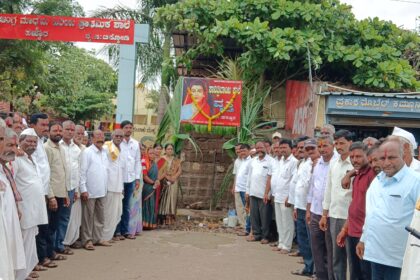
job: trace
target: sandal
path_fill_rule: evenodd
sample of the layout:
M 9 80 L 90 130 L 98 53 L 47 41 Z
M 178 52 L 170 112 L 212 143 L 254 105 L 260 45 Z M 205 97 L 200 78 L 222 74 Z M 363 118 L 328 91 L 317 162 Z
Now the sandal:
M 111 247 L 113 245 L 111 244 L 107 241 L 100 241 L 95 244 L 97 246 Z
M 33 271 L 37 271 L 37 272 L 41 271 L 45 271 L 49 270 L 45 267 L 42 267 L 44 266 L 37 264 L 39 265 L 36 265 L 34 269 L 33 270 Z
M 51 260 L 60 261 L 67 260 L 67 257 L 64 256 L 56 253 L 51 259 Z
M 76 242 L 69 246 L 70 248 L 75 249 L 79 249 L 83 248 L 83 247 L 80 241 L 76 241 Z
M 44 262 L 40 263 L 40 266 L 48 268 L 56 268 L 58 265 L 51 260 L 47 258 L 47 259 L 44 260 Z M 42 271 L 41 269 L 40 271 Z
M 65 255 L 73 255 L 74 253 L 71 249 L 67 248 L 66 248 L 62 251 L 57 251 L 58 254 Z
M 301 255 L 299 251 L 294 251 L 296 252 L 290 253 L 287 255 L 293 257 L 297 257 L 301 256 Z
M 34 271 L 32 271 L 29 275 L 30 278 L 39 278 L 40 277 L 38 273 Z
M 257 242 L 262 240 L 254 237 L 256 236 L 251 236 L 246 239 L 248 242 Z
M 84 248 L 87 250 L 91 250 L 89 251 L 95 250 L 95 248 L 90 240 L 89 242 L 87 242 L 84 246 Z
M 297 271 L 292 271 L 291 274 L 301 276 L 311 277 L 312 275 L 312 273 L 307 272 L 303 270 L 295 270 Z
M 127 239 L 133 240 L 137 238 L 136 237 L 130 234 L 127 234 L 123 236 Z

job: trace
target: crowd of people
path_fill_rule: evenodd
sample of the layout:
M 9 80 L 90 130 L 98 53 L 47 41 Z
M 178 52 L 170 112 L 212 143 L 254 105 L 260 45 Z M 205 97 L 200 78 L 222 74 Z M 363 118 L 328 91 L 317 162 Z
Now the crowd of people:
M 324 125 L 318 138 L 301 137 L 291 140 L 276 132 L 270 140 L 259 141 L 252 147 L 244 143 L 235 146 L 237 157 L 234 164 L 235 179 L 232 190 L 239 222 L 247 241 L 270 245 L 275 252 L 292 256 L 301 256 L 303 267 L 291 274 L 325 280 L 363 279 L 420 279 L 420 245 L 418 237 L 420 225 L 420 162 L 414 158 L 415 137 L 409 131 L 396 127 L 391 135 L 383 139 L 367 138 L 360 142 L 353 142 L 353 133 L 347 130 L 336 131 L 332 125 Z M 109 246 L 126 239 L 134 239 L 144 230 L 154 230 L 160 225 L 172 225 L 175 220 L 179 178 L 181 174 L 181 161 L 175 156 L 174 144 L 146 146 L 132 138 L 133 124 L 124 120 L 112 133 L 110 141 L 105 141 L 104 131 L 94 129 L 90 140 L 84 127 L 69 120 L 63 122 L 51 121 L 47 114 L 39 113 L 30 116 L 28 125 L 19 113 L 15 113 L 0 122 L 0 279 L 34 279 L 39 277 L 38 272 L 57 267 L 57 263 L 74 254 L 73 249 L 95 250 L 95 246 Z M 293 250 L 293 242 L 297 242 L 297 250 Z
M 105 141 L 104 131 L 93 130 L 91 140 L 83 127 L 68 119 L 63 122 L 51 121 L 46 113 L 38 113 L 30 116 L 28 125 L 20 113 L 15 113 L 0 121 L 0 279 L 35 279 L 40 277 L 39 272 L 57 267 L 57 262 L 66 260 L 67 256 L 75 254 L 73 249 L 95 250 L 95 246 L 112 246 L 113 243 L 128 239 L 134 239 L 144 230 L 154 229 L 159 225 L 171 225 L 175 220 L 178 189 L 178 179 L 181 174 L 180 160 L 176 158 L 173 144 L 160 145 L 156 144 L 152 147 L 147 147 L 132 138 L 133 124 L 129 121 L 123 121 L 119 129 L 115 129 L 112 133 L 110 141 Z
M 392 135 L 382 139 L 367 138 L 362 141 L 353 142 L 354 134 L 347 130 L 336 131 L 333 125 L 324 125 L 318 138 L 301 137 L 292 140 L 283 138 L 279 132 L 274 133 L 272 139 L 257 142 L 254 147 L 240 143 L 235 148 L 237 156 L 233 171 L 235 178 L 232 190 L 235 196 L 235 204 L 240 226 L 244 231 L 238 234 L 246 237 L 248 241 L 272 245 L 273 251 L 291 256 L 301 256 L 303 267 L 291 274 L 323 280 L 337 280 L 354 279 L 392 280 L 397 279 L 420 279 L 420 162 L 414 158 L 414 149 L 417 145 L 413 134 L 395 126 Z M 411 225 L 412 236 L 404 228 Z M 295 238 L 297 250 L 291 250 Z

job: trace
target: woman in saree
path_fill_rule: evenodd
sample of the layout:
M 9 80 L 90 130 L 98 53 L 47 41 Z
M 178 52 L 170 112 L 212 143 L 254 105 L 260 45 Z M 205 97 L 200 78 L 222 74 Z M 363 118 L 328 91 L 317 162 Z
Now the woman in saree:
M 157 225 L 156 198 L 156 189 L 159 187 L 160 183 L 158 179 L 158 169 L 157 165 L 155 161 L 156 157 L 156 152 L 154 148 L 149 148 L 144 158 L 143 163 L 143 180 L 144 184 L 143 186 L 142 197 L 143 203 L 142 207 L 143 229 L 148 230 L 156 229 Z
M 152 147 L 155 149 L 156 153 L 156 158 L 155 162 L 157 163 L 158 171 L 158 179 L 160 183 L 162 183 L 162 179 L 164 179 L 166 172 L 166 161 L 164 157 L 162 156 L 163 154 L 162 152 L 163 148 L 161 144 L 157 143 Z M 160 185 L 156 190 L 156 205 L 155 212 L 156 210 L 157 220 L 158 224 L 163 224 L 162 221 L 163 221 L 159 215 L 158 214 L 160 202 L 162 196 L 161 191 L 162 193 L 162 185 Z
M 174 144 L 165 144 L 165 155 L 163 158 L 165 161 L 164 167 L 163 167 L 165 171 L 164 178 L 161 179 L 161 200 L 159 210 L 159 215 L 163 220 L 166 225 L 170 225 L 175 222 L 177 201 L 178 189 L 178 180 L 181 174 L 181 161 L 174 156 Z

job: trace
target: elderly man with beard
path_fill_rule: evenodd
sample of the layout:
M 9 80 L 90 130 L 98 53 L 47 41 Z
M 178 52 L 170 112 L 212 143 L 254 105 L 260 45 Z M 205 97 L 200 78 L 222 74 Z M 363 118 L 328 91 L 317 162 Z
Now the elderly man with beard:
M 418 173 L 406 166 L 403 157 L 404 143 L 395 139 L 386 141 L 380 145 L 380 158 L 382 162 L 383 171 L 373 180 L 367 192 L 366 199 L 366 216 L 362 235 L 359 243 L 356 248 L 358 256 L 364 260 L 371 261 L 372 279 L 400 279 L 401 269 L 408 236 L 404 228 L 409 225 L 412 219 L 416 205 L 416 202 L 420 196 L 420 177 Z
M 330 230 L 332 239 L 333 257 L 333 264 L 334 278 L 337 280 L 345 280 L 347 272 L 347 256 L 349 253 L 346 249 L 337 245 L 336 240 L 348 216 L 348 210 L 351 200 L 352 190 L 344 189 L 342 187 L 342 180 L 349 171 L 353 170 L 349 155 L 350 155 L 349 148 L 352 143 L 352 132 L 345 130 L 340 130 L 334 135 L 335 145 L 340 157 L 332 163 L 329 170 L 327 182 L 327 186 L 325 190 L 323 205 L 323 214 L 320 223 L 320 228 L 323 230 L 327 230 L 327 219 L 330 218 Z M 349 259 L 349 265 L 351 266 L 351 259 Z
M 0 279 L 9 279 L 13 280 L 15 273 L 13 267 L 12 258 L 12 254 L 10 250 L 7 241 L 6 226 L 6 221 L 4 215 L 5 209 L 3 205 L 4 203 L 4 193 L 6 189 L 5 183 L 0 179 L 0 248 L 2 248 L 2 252 L 0 255 Z M 3 153 L 4 147 L 5 131 L 6 125 L 4 121 L 0 117 L 0 155 L 4 154 Z
M 5 132 L 3 153 L 0 156 L 0 185 L 3 186 L 1 193 L 2 199 L 3 216 L 6 236 L 6 240 L 11 259 L 10 258 L 14 270 L 18 271 L 26 268 L 26 263 L 21 230 L 19 219 L 21 214 L 18 210 L 14 195 L 13 194 L 13 188 L 16 188 L 16 184 L 11 171 L 7 166 L 8 162 L 12 159 L 15 154 L 16 148 L 16 134 L 9 128 L 5 128 Z
M 356 254 L 356 247 L 361 237 L 365 216 L 365 209 L 366 193 L 371 183 L 376 175 L 373 169 L 369 166 L 366 151 L 367 153 L 367 146 L 361 142 L 355 142 L 350 147 L 350 159 L 356 173 L 352 183 L 352 200 L 349 207 L 347 219 L 336 239 L 337 245 L 341 247 L 348 246 L 349 256 L 351 258 L 350 275 L 350 279 L 371 279 L 370 263 L 359 259 Z
M 325 135 L 327 136 L 321 136 L 317 141 L 318 149 L 321 157 L 314 166 L 307 201 L 307 205 L 306 220 L 309 225 L 310 237 L 314 263 L 316 270 L 316 278 L 320 280 L 330 280 L 334 279 L 333 275 L 332 260 L 332 244 L 331 235 L 328 230 L 324 231 L 320 229 L 319 224 L 323 211 L 322 204 L 324 197 L 330 163 L 335 160 L 337 156 L 334 152 L 334 141 L 332 136 Z M 330 223 L 327 220 L 327 225 Z
M 82 153 L 85 148 L 86 150 L 86 146 L 83 143 L 84 133 L 85 135 L 85 130 L 84 126 L 80 125 L 76 125 L 75 128 L 75 134 L 73 140 L 76 145 L 80 148 L 80 149 Z
M 66 157 L 64 149 L 59 144 L 62 139 L 63 133 L 63 129 L 61 123 L 57 122 L 51 122 L 49 126 L 49 140 L 43 145 L 47 154 L 51 172 L 50 179 L 50 186 L 48 196 L 49 224 L 49 231 L 50 237 L 53 242 L 53 248 L 56 253 L 63 254 L 72 254 L 71 251 L 65 250 L 63 243 L 70 213 L 70 202 L 66 185 L 66 181 L 68 174 L 66 163 Z M 64 260 L 67 259 L 63 256 L 52 253 L 49 257 L 55 260 Z
M 36 266 L 38 262 L 38 258 L 36 244 L 36 236 L 38 233 L 38 225 L 48 224 L 48 218 L 42 181 L 41 177 L 37 174 L 36 166 L 32 159 L 32 155 L 36 149 L 38 138 L 36 132 L 32 129 L 27 129 L 19 136 L 20 149 L 25 153 L 15 159 L 13 152 L 7 160 L 13 161 L 13 166 L 14 176 L 18 190 L 22 197 L 22 201 L 18 204 L 23 216 L 20 221 L 26 258 L 26 269 L 17 271 L 17 279 L 27 279 L 27 276 L 37 278 L 36 272 L 31 272 Z
M 271 205 L 270 200 L 271 192 L 272 158 L 267 154 L 264 142 L 261 141 L 256 143 L 256 148 L 257 156 L 250 161 L 249 166 L 249 177 L 247 185 L 247 192 L 246 190 L 247 197 L 250 201 L 251 217 L 251 224 L 253 235 L 246 240 L 249 241 L 261 241 L 262 244 L 268 244 L 269 230 L 271 219 Z
M 108 177 L 107 178 L 107 192 L 104 209 L 105 216 L 104 225 L 102 236 L 102 240 L 106 241 L 110 241 L 113 239 L 116 228 L 121 219 L 122 209 L 123 185 L 123 175 L 125 167 L 125 163 L 121 155 L 120 145 L 124 136 L 122 129 L 115 129 L 112 134 L 112 141 L 105 142 L 104 149 L 107 154 L 108 161 L 107 166 Z M 114 240 L 119 240 L 119 238 L 115 238 Z
M 92 142 L 93 144 L 84 150 L 81 157 L 80 180 L 80 187 L 82 203 L 82 218 L 81 237 L 83 246 L 87 250 L 93 250 L 95 249 L 94 245 L 110 246 L 109 242 L 102 240 L 102 235 L 104 224 L 104 212 L 105 198 L 107 191 L 107 182 L 108 178 L 107 167 L 108 161 L 107 154 L 103 148 L 104 140 L 104 133 L 100 130 L 95 130 L 93 133 Z

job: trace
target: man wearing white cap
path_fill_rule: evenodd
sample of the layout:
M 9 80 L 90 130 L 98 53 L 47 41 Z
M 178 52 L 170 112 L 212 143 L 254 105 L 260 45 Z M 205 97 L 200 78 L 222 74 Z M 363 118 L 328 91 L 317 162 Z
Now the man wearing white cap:
M 401 279 L 413 279 L 411 277 L 420 275 L 420 239 L 410 234 L 409 236 L 404 257 L 402 270 Z M 403 157 L 405 162 L 409 168 L 417 172 L 420 172 L 420 162 L 414 158 L 414 149 L 417 145 L 413 134 L 401 128 L 395 127 L 392 135 L 397 136 L 403 143 L 403 150 L 404 152 Z M 414 212 L 413 219 L 410 225 L 411 228 L 415 230 L 420 231 L 420 198 L 419 196 Z
M 420 162 L 416 159 L 414 157 L 414 150 L 417 145 L 415 138 L 413 134 L 405 130 L 395 126 L 392 135 L 392 136 L 388 137 L 392 140 L 393 136 L 397 136 L 403 143 L 403 158 L 407 166 L 411 169 L 415 171 L 420 173 Z
M 48 115 L 41 113 L 35 113 L 30 118 L 30 126 L 35 132 L 38 138 L 37 146 L 35 151 L 32 155 L 32 158 L 36 166 L 38 174 L 41 178 L 43 186 L 44 191 L 44 195 L 47 196 L 49 191 L 50 175 L 50 168 L 47 155 L 44 148 L 44 141 L 48 136 L 49 131 L 48 127 L 49 123 Z M 40 225 L 38 228 L 39 232 L 36 237 L 38 254 L 39 261 L 41 265 L 53 267 L 57 266 L 48 258 L 52 255 L 52 245 L 49 239 L 49 228 L 48 224 L 44 225 Z M 45 200 L 45 204 L 47 203 Z
M 35 278 L 38 274 L 30 272 L 34 269 L 38 262 L 36 243 L 36 236 L 38 233 L 38 225 L 47 224 L 48 218 L 42 181 L 36 169 L 36 165 L 33 161 L 31 156 L 36 149 L 38 139 L 37 135 L 33 129 L 26 129 L 21 134 L 19 138 L 20 147 L 25 153 L 21 156 L 7 160 L 13 160 L 13 170 L 17 188 L 23 200 L 19 203 L 19 207 L 22 212 L 22 217 L 20 222 L 21 226 L 26 258 L 26 269 L 20 270 L 16 273 L 17 279 L 25 279 L 29 276 Z
M 282 134 L 279 132 L 275 132 L 276 133 L 273 133 L 272 137 L 272 141 L 273 145 L 275 143 L 280 143 L 280 142 L 282 139 Z

